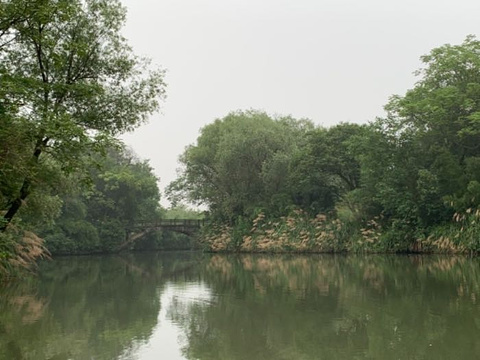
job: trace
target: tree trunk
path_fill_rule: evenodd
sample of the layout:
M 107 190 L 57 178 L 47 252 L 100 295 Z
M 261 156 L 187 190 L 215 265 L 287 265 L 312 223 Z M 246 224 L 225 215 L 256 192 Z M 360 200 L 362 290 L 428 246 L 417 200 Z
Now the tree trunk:
M 3 221 L 4 220 L 0 226 L 0 232 L 4 232 L 7 228 L 16 214 L 17 214 L 26 198 L 30 195 L 31 191 L 31 179 L 28 177 L 26 177 L 23 182 L 22 186 L 19 193 L 19 196 L 12 201 L 10 207 L 7 212 L 3 217 Z M 33 156 L 34 164 L 38 163 L 39 158 L 42 152 L 42 147 L 47 145 L 49 138 L 43 139 L 38 139 Z
M 12 203 L 6 214 L 3 216 L 4 221 L 0 228 L 1 232 L 5 231 L 8 226 L 21 207 L 23 202 L 27 197 L 30 193 L 31 181 L 27 178 L 25 178 L 20 191 L 20 194 Z

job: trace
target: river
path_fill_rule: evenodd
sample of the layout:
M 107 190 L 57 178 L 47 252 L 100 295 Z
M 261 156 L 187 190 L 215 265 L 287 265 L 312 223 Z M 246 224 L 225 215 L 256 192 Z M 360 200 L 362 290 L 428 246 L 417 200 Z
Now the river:
M 42 263 L 37 275 L 0 287 L 0 359 L 17 360 L 74 360 L 187 359 L 212 360 L 243 359 L 247 360 L 362 359 L 480 359 L 480 258 L 435 256 L 335 255 L 222 255 L 183 252 L 173 253 L 129 254 L 118 256 L 68 257 Z

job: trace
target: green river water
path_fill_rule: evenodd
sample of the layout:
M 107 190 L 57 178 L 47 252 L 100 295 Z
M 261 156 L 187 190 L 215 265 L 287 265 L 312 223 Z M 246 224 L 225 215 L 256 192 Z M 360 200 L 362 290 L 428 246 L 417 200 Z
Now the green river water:
M 193 253 L 153 253 L 98 257 L 70 257 L 42 263 L 37 276 L 0 286 L 0 359 L 68 360 L 193 359 L 209 360 L 247 359 L 293 359 L 480 359 L 480 258 L 435 256 L 273 255 L 224 255 Z

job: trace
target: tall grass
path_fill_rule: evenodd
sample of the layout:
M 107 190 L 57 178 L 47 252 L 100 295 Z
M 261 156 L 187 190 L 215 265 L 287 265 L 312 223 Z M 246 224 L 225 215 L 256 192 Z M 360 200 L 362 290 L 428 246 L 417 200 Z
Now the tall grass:
M 290 215 L 276 219 L 270 219 L 262 212 L 258 213 L 256 217 L 250 221 L 243 220 L 234 226 L 220 226 L 210 229 L 204 238 L 208 250 L 217 251 L 262 252 L 338 252 L 348 250 L 347 240 L 350 236 L 349 231 L 339 219 L 322 214 L 312 218 L 300 210 L 295 210 Z
M 24 231 L 10 227 L 7 231 L 0 233 L 0 279 L 3 279 L 18 275 L 24 271 L 30 271 L 35 268 L 38 260 L 44 258 L 49 258 L 50 254 L 44 245 L 44 241 L 32 232 Z
M 456 213 L 451 222 L 428 229 L 420 228 L 397 220 L 388 222 L 380 216 L 363 222 L 350 216 L 331 214 L 319 214 L 313 217 L 300 210 L 295 210 L 288 216 L 273 219 L 261 211 L 251 220 L 242 219 L 233 226 L 217 225 L 212 226 L 204 232 L 203 243 L 206 250 L 216 252 L 226 251 L 275 253 L 290 252 L 302 253 L 313 252 L 341 252 L 396 253 L 400 252 L 411 253 L 478 253 L 480 249 L 480 209 L 468 209 L 463 213 Z

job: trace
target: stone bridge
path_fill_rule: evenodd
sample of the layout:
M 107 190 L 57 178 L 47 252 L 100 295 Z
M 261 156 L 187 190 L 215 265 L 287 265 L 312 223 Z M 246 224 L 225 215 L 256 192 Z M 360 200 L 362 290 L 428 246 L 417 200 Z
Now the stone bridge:
M 205 219 L 162 219 L 155 222 L 150 222 L 140 223 L 135 226 L 135 230 L 145 231 L 158 230 L 166 230 L 170 231 L 179 232 L 190 236 L 195 234 L 205 223 Z
M 142 222 L 135 224 L 135 226 L 129 230 L 126 241 L 118 247 L 118 252 L 126 248 L 151 231 L 158 230 L 162 230 L 178 232 L 190 236 L 195 235 L 206 222 L 204 219 L 163 219 L 153 222 Z

